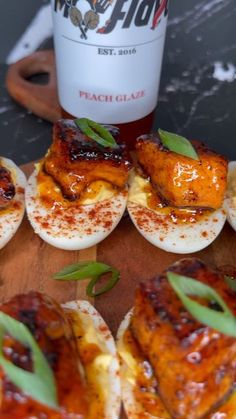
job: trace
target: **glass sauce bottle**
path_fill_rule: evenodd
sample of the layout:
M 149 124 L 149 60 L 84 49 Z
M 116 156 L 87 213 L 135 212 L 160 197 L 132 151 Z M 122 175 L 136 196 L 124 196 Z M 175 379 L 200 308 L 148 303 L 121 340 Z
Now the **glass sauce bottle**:
M 101 123 L 112 124 L 120 127 L 122 137 L 132 148 L 132 143 L 138 135 L 150 132 L 152 126 L 154 111 L 157 102 L 163 53 L 168 11 L 168 0 L 51 0 L 53 9 L 54 37 L 59 98 L 64 117 L 86 117 Z

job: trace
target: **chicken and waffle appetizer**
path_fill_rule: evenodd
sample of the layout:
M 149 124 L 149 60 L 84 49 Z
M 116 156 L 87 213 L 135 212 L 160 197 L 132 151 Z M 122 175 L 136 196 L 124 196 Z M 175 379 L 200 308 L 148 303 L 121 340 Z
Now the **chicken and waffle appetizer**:
M 120 408 L 120 389 L 119 366 L 114 340 L 106 324 L 96 310 L 86 301 L 76 301 L 67 303 L 61 306 L 49 297 L 34 291 L 27 294 L 20 294 L 0 306 L 1 342 L 0 372 L 1 388 L 0 417 L 6 419 L 25 419 L 30 418 L 67 419 L 118 419 Z
M 89 247 L 103 240 L 116 226 L 120 220 L 125 210 L 127 201 L 127 185 L 129 170 L 131 165 L 127 157 L 124 145 L 118 143 L 119 130 L 111 126 L 101 126 L 87 119 L 73 120 L 60 120 L 54 125 L 53 134 L 53 142 L 46 156 L 37 166 L 29 180 L 26 192 L 26 205 L 28 217 L 35 231 L 43 240 L 56 247 L 71 250 L 77 250 Z
M 201 260 L 190 258 L 175 263 L 161 275 L 140 284 L 136 291 L 134 307 L 128 314 L 120 326 L 118 334 L 118 352 L 121 358 L 121 370 L 122 396 L 128 419 L 150 418 L 167 419 L 211 419 L 222 418 L 233 419 L 236 415 L 235 381 L 236 375 L 236 321 L 235 298 L 236 282 L 232 275 L 232 269 L 218 269 L 208 266 Z
M 6 245 L 16 232 L 23 218 L 24 213 L 25 209 L 24 200 L 24 196 L 26 181 L 25 175 L 11 160 L 6 158 L 0 157 L 0 249 Z
M 217 154 L 201 143 L 196 141 L 191 142 L 180 136 L 159 130 L 158 133 L 139 137 L 136 141 L 135 148 L 136 169 L 131 179 L 128 203 L 128 210 L 132 220 L 141 234 L 153 244 L 167 251 L 177 253 L 189 253 L 198 251 L 209 245 L 219 234 L 222 229 L 226 219 L 225 213 L 222 207 L 225 195 L 227 179 L 227 161 L 224 157 Z

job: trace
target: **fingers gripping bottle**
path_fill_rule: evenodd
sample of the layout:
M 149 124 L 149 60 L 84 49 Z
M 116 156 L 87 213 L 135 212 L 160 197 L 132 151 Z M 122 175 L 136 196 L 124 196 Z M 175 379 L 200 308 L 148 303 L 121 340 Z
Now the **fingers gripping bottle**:
M 144 124 L 145 120 L 150 122 L 152 113 L 156 106 L 158 94 L 168 12 L 168 0 L 51 0 L 52 4 L 54 28 L 54 42 L 56 57 L 56 63 L 60 104 L 66 112 L 76 117 L 86 117 L 102 123 L 121 124 L 130 128 L 138 126 L 145 130 Z

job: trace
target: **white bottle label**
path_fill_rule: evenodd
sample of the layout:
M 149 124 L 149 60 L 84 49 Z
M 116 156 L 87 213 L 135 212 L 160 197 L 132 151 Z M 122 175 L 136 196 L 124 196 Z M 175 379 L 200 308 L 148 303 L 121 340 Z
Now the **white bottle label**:
M 166 28 L 168 0 L 52 0 L 54 27 L 54 38 L 60 105 L 72 115 L 79 117 L 88 117 L 98 122 L 113 123 L 124 123 L 140 119 L 152 112 L 156 105 L 158 93 Z

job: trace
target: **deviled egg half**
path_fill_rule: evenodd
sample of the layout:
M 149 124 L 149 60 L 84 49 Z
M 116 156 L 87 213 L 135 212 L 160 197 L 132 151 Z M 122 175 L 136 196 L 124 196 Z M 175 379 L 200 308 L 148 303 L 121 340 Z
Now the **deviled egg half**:
M 227 160 L 222 156 L 218 155 L 200 142 L 191 142 L 180 136 L 160 130 L 157 134 L 139 137 L 136 141 L 135 152 L 136 167 L 130 178 L 130 187 L 127 208 L 132 221 L 140 233 L 152 244 L 168 252 L 183 254 L 199 251 L 212 243 L 220 233 L 224 225 L 226 217 L 223 205 L 226 187 L 227 171 Z
M 29 179 L 26 191 L 26 207 L 29 220 L 36 233 L 45 241 L 53 246 L 68 250 L 80 250 L 97 244 L 110 234 L 119 222 L 126 208 L 128 192 L 127 187 L 128 174 L 131 166 L 126 154 L 124 144 L 117 144 L 113 137 L 118 137 L 118 129 L 110 126 L 104 127 L 86 119 L 80 119 L 75 121 L 69 120 L 60 120 L 54 125 L 53 134 L 53 142 L 45 158 L 37 164 L 35 170 Z
M 25 207 L 24 197 L 26 182 L 26 177 L 20 168 L 11 160 L 0 156 L 0 249 L 2 249 L 10 240 L 15 234 L 21 223 L 24 215 Z

